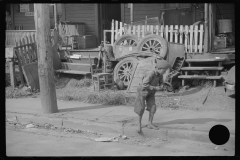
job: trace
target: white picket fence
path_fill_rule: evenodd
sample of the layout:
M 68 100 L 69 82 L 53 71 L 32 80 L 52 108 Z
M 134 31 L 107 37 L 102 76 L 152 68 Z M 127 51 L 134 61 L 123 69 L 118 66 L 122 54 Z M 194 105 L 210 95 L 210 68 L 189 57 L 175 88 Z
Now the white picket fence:
M 203 45 L 204 37 L 203 39 L 204 34 L 203 25 L 185 25 L 174 25 L 176 26 L 171 25 L 167 25 L 163 26 L 163 24 L 159 29 L 159 25 L 146 25 L 146 29 L 145 30 L 145 25 L 139 25 L 135 26 L 127 25 L 120 22 L 112 20 L 111 30 L 104 30 L 104 44 L 106 41 L 106 33 L 109 32 L 111 33 L 111 44 L 113 45 L 117 38 L 125 34 L 133 34 L 140 38 L 144 37 L 145 32 L 148 31 L 155 34 L 160 35 L 164 38 L 169 42 L 185 44 L 185 48 L 188 53 L 202 53 L 203 51 Z

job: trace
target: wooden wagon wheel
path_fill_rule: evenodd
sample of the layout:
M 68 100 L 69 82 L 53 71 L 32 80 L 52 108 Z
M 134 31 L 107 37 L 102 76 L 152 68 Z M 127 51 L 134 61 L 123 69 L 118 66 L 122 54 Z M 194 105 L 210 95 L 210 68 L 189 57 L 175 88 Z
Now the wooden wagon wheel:
M 159 56 L 163 58 L 166 56 L 167 50 L 167 44 L 166 40 L 161 37 L 161 36 L 153 34 L 149 35 L 148 35 L 141 39 L 141 41 L 139 42 L 137 47 L 139 52 L 144 51 L 152 52 L 156 54 L 156 56 Z
M 136 66 L 138 60 L 136 58 L 132 57 L 127 57 L 129 58 L 126 58 L 122 60 L 115 66 L 114 71 L 114 81 L 116 82 L 117 79 L 121 79 L 119 80 L 123 81 L 124 85 L 125 86 L 127 87 L 131 79 L 131 76 L 133 73 L 134 66 Z
M 117 39 L 113 45 L 113 51 L 114 55 L 118 54 L 118 52 L 116 48 L 118 48 L 115 46 L 137 46 L 138 38 L 138 37 L 132 34 L 126 34 L 122 36 L 121 36 Z

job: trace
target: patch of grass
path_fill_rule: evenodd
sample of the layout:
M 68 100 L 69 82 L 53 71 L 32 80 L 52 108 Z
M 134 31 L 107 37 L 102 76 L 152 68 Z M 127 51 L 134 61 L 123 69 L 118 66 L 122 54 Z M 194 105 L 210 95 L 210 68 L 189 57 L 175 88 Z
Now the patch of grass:
M 5 90 L 5 94 L 6 98 L 20 98 L 27 97 L 31 95 L 32 95 L 32 93 L 27 91 L 22 91 L 24 90 L 14 88 L 10 86 L 8 87 L 6 87 Z
M 92 79 L 83 79 L 79 80 L 75 79 L 71 79 L 68 84 L 69 85 L 72 87 L 87 87 L 91 86 L 92 82 Z

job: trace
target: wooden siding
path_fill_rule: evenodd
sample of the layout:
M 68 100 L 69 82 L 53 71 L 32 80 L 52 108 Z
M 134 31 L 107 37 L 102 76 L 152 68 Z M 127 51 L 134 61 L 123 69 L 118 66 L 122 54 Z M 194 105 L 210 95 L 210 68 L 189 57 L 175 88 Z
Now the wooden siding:
M 159 17 L 160 15 L 160 10 L 162 9 L 177 8 L 175 7 L 180 8 L 188 7 L 191 5 L 188 3 L 134 3 L 133 6 L 133 20 L 134 22 L 143 20 L 147 17 L 146 16 L 149 18 L 155 17 Z M 125 22 L 123 23 L 130 23 L 130 8 L 128 8 L 128 4 L 124 4 L 124 21 L 123 19 L 121 20 Z
M 34 20 L 34 16 L 25 16 L 25 13 L 24 12 L 20 12 L 19 5 L 20 4 L 13 4 L 14 6 L 14 24 L 15 26 L 19 26 L 21 25 L 23 26 L 23 30 L 34 30 L 35 28 Z M 33 4 L 29 4 L 30 10 L 30 12 L 34 12 L 34 6 Z
M 20 12 L 19 9 L 19 4 L 13 4 L 14 6 L 14 24 L 15 26 L 19 26 L 21 25 L 23 26 L 23 30 L 35 30 L 35 27 L 34 16 L 25 16 L 25 13 L 24 12 Z M 54 27 L 54 22 L 55 24 L 54 20 L 53 11 L 53 6 L 50 6 L 50 28 L 53 29 Z M 30 12 L 34 12 L 34 4 L 32 3 L 29 4 Z M 59 11 L 61 15 L 62 14 L 62 10 L 60 8 L 61 5 L 57 5 L 58 11 L 58 13 Z M 15 28 L 16 27 L 12 28 L 15 29 Z M 59 14 L 58 17 L 59 19 Z
M 90 4 L 77 4 L 71 3 L 73 4 L 65 4 L 65 9 L 66 21 L 81 22 L 85 23 L 85 34 L 88 35 L 95 35 L 97 38 L 98 36 L 95 27 L 95 25 L 97 25 L 95 21 L 95 14 L 94 3 Z

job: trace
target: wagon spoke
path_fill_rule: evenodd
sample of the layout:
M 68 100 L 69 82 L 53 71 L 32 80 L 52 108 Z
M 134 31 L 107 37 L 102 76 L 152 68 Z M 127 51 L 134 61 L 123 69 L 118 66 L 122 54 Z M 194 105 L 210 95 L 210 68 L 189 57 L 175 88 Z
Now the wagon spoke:
M 153 46 L 155 46 L 155 42 L 157 41 L 154 40 Z
M 145 45 L 146 44 L 148 48 L 150 47 L 147 43 L 146 41 Z
M 159 45 L 161 46 L 159 42 L 157 42 L 156 45 L 153 46 L 156 47 Z
M 149 41 L 150 47 L 152 45 L 151 40 Z

